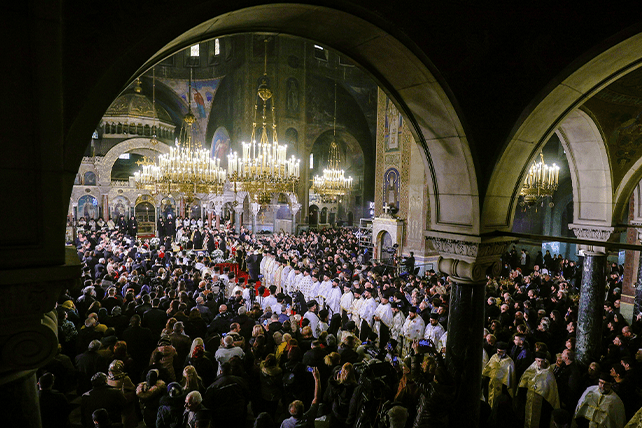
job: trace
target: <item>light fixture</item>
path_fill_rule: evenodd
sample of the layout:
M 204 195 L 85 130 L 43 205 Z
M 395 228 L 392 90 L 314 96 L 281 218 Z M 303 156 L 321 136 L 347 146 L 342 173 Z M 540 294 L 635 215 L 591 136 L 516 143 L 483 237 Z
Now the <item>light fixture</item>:
M 315 175 L 311 189 L 311 192 L 317 194 L 323 202 L 331 203 L 332 202 L 341 201 L 340 197 L 349 193 L 352 187 L 353 177 L 345 177 L 345 171 L 340 168 L 341 156 L 338 145 L 336 142 L 336 112 L 337 108 L 336 83 L 335 81 L 334 92 L 334 109 L 333 132 L 333 139 L 329 148 L 329 160 L 327 166 L 323 171 L 323 176 Z
M 226 177 L 226 173 L 220 166 L 220 159 L 212 158 L 208 150 L 202 148 L 199 142 L 194 141 L 194 125 L 196 121 L 191 109 L 192 71 L 190 68 L 190 74 L 188 98 L 188 112 L 184 117 L 179 136 L 175 142 L 175 147 L 171 147 L 169 153 L 160 155 L 157 164 L 150 159 L 145 157 L 139 164 L 143 169 L 135 173 L 134 178 L 137 188 L 149 190 L 153 193 L 169 194 L 176 192 L 184 196 L 188 202 L 193 201 L 195 194 L 221 194 Z
M 558 187 L 559 175 L 559 167 L 555 163 L 549 167 L 544 161 L 543 155 L 541 152 L 539 162 L 534 161 L 527 174 L 520 192 L 521 199 L 520 204 L 523 208 L 540 205 L 543 206 L 545 199 L 550 198 L 549 206 L 553 208 L 552 196 Z
M 241 155 L 235 152 L 228 155 L 228 179 L 234 186 L 234 191 L 247 191 L 254 201 L 264 206 L 270 204 L 273 194 L 284 193 L 294 193 L 300 177 L 300 160 L 292 156 L 287 159 L 287 145 L 280 145 L 278 141 L 275 114 L 275 106 L 273 94 L 268 85 L 269 81 L 267 77 L 267 44 L 268 38 L 264 40 L 265 52 L 264 74 L 261 79 L 258 89 L 251 138 L 249 143 L 243 142 Z M 257 132 L 258 99 L 262 100 L 262 123 L 259 140 L 256 140 Z M 267 101 L 271 100 L 272 121 L 271 142 L 268 135 L 267 114 Z

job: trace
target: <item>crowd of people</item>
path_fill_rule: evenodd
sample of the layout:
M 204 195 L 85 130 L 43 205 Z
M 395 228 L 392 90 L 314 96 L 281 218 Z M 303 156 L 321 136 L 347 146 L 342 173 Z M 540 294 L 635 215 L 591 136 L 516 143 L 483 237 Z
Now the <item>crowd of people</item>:
M 68 396 L 82 395 L 80 410 L 82 426 L 166 427 L 303 426 L 358 427 L 447 427 L 457 389 L 445 363 L 451 279 L 431 270 L 417 277 L 413 257 L 411 269 L 392 270 L 364 254 L 352 229 L 256 236 L 242 227 L 240 234 L 196 224 L 187 240 L 177 240 L 174 230 L 156 244 L 132 236 L 128 227 L 80 232 L 75 244 L 83 264 L 81 287 L 67 290 L 58 300 L 60 354 L 38 373 L 43 426 L 67 426 L 69 418 Z M 640 423 L 641 317 L 629 324 L 618 312 L 622 273 L 616 264 L 609 273 L 601 358 L 582 368 L 575 359 L 580 272 L 571 262 L 550 257 L 540 265 L 523 265 L 515 247 L 503 257 L 502 277 L 487 279 L 483 355 L 479 355 L 483 374 L 479 427 L 562 426 L 620 427 Z M 193 239 L 197 229 L 217 243 L 214 248 L 239 265 L 240 275 L 214 261 L 207 247 Z

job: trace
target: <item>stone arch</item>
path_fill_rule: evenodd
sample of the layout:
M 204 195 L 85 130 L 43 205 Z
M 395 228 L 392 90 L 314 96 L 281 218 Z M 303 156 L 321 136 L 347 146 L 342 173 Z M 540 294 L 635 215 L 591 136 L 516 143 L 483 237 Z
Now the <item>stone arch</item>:
M 125 140 L 115 146 L 107 152 L 98 165 L 99 175 L 101 184 L 108 185 L 111 183 L 111 172 L 114 164 L 121 154 L 127 153 L 133 150 L 142 149 L 149 149 L 164 154 L 169 153 L 170 147 L 163 143 L 154 144 L 150 143 L 150 139 L 146 138 L 133 138 L 131 139 Z
M 556 132 L 566 153 L 572 182 L 574 209 L 574 223 L 610 226 L 612 222 L 613 204 L 612 177 L 608 153 L 604 139 L 592 118 L 580 108 L 570 113 L 562 123 Z
M 637 160 L 625 175 L 614 193 L 615 207 L 613 217 L 616 221 L 620 221 L 629 209 L 629 203 L 632 193 L 635 199 L 634 212 L 634 221 L 642 221 L 642 193 L 641 187 L 642 173 L 642 158 Z
M 476 171 L 468 141 L 453 101 L 440 81 L 440 74 L 415 44 L 400 30 L 390 27 L 383 29 L 376 24 L 379 18 L 367 10 L 352 9 L 350 13 L 332 8 L 305 4 L 267 4 L 238 9 L 234 3 L 217 3 L 210 11 L 212 19 L 198 23 L 192 10 L 185 8 L 183 19 L 177 19 L 173 28 L 150 28 L 147 37 L 138 41 L 148 52 L 159 49 L 146 63 L 141 64 L 136 48 L 115 58 L 102 76 L 98 78 L 96 87 L 88 88 L 94 95 L 86 104 L 92 107 L 78 113 L 67 137 L 72 146 L 73 162 L 77 164 L 84 149 L 85 137 L 93 132 L 92 128 L 124 85 L 165 58 L 196 42 L 226 35 L 255 31 L 296 36 L 322 44 L 341 53 L 348 60 L 364 69 L 394 102 L 407 121 L 414 138 L 422 150 L 422 158 L 428 181 L 428 194 L 433 213 L 430 219 L 432 229 L 473 234 L 479 233 L 479 196 Z
M 586 100 L 619 78 L 641 66 L 642 33 L 628 38 L 601 52 L 593 52 L 584 63 L 580 63 L 577 69 L 559 77 L 552 88 L 533 101 L 524 111 L 508 139 L 492 172 L 483 202 L 481 225 L 482 232 L 510 229 L 519 195 L 519 190 L 530 165 L 530 161 L 539 153 L 550 137 L 570 115 L 574 113 Z M 613 212 L 608 216 L 609 222 L 620 218 L 628 198 L 642 176 L 642 160 L 638 162 L 625 177 L 615 193 L 615 207 L 611 206 Z

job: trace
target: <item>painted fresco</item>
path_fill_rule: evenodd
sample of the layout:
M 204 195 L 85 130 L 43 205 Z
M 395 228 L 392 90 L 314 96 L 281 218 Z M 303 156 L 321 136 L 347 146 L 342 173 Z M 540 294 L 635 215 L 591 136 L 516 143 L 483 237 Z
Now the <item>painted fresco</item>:
M 223 78 L 215 78 L 217 79 L 197 80 L 192 80 L 191 108 L 196 120 L 195 131 L 196 129 L 196 141 L 204 145 L 205 137 L 209 116 L 216 93 Z M 188 98 L 189 80 L 184 80 L 159 78 L 157 79 L 175 92 L 183 101 L 186 106 L 188 102 Z M 211 146 L 205 148 L 211 149 Z

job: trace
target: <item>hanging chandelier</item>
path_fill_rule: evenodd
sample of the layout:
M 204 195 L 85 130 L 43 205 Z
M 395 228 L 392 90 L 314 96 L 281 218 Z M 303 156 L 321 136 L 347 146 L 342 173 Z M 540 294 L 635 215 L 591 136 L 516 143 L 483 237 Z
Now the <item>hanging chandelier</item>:
M 545 199 L 550 198 L 549 206 L 553 208 L 552 196 L 558 187 L 559 175 L 559 167 L 555 164 L 548 166 L 544 161 L 543 154 L 540 152 L 540 162 L 534 161 L 524 181 L 520 194 L 522 200 L 520 203 L 523 207 L 541 205 L 543 206 Z
M 208 150 L 203 148 L 200 143 L 194 140 L 194 126 L 196 119 L 192 112 L 191 106 L 192 72 L 190 68 L 190 74 L 188 98 L 188 112 L 184 117 L 179 136 L 175 141 L 175 147 L 171 147 L 169 153 L 160 155 L 157 163 L 146 157 L 138 164 L 143 168 L 134 174 L 134 178 L 137 188 L 148 190 L 155 194 L 164 194 L 169 195 L 173 192 L 184 195 L 188 201 L 193 200 L 195 194 L 221 194 L 226 178 L 226 171 L 220 167 L 220 159 L 212 158 Z
M 294 193 L 300 177 L 300 160 L 292 156 L 287 159 L 287 145 L 278 144 L 277 129 L 273 93 L 269 88 L 267 74 L 267 37 L 265 41 L 265 56 L 264 73 L 258 88 L 251 138 L 249 143 L 243 142 L 241 155 L 235 152 L 228 155 L 228 166 L 227 173 L 229 181 L 234 185 L 234 191 L 247 191 L 254 202 L 267 206 L 271 201 L 273 195 L 280 193 Z M 262 102 L 262 123 L 259 140 L 257 142 L 257 115 L 259 98 Z M 272 142 L 268 136 L 267 109 L 268 100 L 271 100 L 272 124 Z
M 340 168 L 341 157 L 338 144 L 336 142 L 336 107 L 337 103 L 336 90 L 336 83 L 335 81 L 334 94 L 334 109 L 333 132 L 333 139 L 330 145 L 329 152 L 329 159 L 327 167 L 323 171 L 323 176 L 315 175 L 311 189 L 311 192 L 317 194 L 321 198 L 322 202 L 336 202 L 337 198 L 345 195 L 351 191 L 353 179 L 352 177 L 345 177 L 345 171 Z

